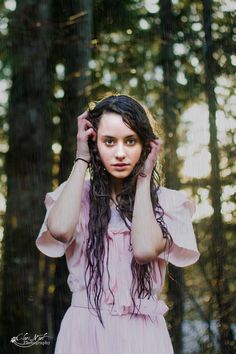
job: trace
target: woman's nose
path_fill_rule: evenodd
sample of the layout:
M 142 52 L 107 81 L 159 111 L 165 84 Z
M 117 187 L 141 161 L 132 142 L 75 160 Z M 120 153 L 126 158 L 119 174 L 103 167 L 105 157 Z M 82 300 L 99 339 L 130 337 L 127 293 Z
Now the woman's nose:
M 117 159 L 124 159 L 125 157 L 125 150 L 123 144 L 118 144 L 117 147 L 115 155 Z

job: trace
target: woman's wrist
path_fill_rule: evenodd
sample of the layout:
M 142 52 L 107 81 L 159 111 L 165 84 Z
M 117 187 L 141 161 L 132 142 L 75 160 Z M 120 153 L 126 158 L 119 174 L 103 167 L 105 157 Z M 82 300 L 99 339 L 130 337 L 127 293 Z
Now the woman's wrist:
M 77 176 L 77 174 L 81 175 L 81 174 L 85 176 L 86 172 L 88 168 L 88 163 L 80 159 L 79 159 L 75 162 L 74 163 L 72 168 L 72 172 L 70 173 L 74 174 L 74 172 Z
M 81 161 L 87 164 L 88 166 L 90 162 L 88 159 L 87 159 L 79 156 L 75 158 L 74 163 L 75 163 L 79 161 Z
M 149 174 L 144 173 L 146 172 L 142 172 L 138 175 L 137 182 L 140 183 L 150 183 L 151 177 L 151 175 Z

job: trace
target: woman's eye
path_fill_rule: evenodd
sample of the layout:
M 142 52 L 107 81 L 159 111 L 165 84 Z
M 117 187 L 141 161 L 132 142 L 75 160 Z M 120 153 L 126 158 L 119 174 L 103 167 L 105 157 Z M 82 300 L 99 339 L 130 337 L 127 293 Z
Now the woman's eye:
M 114 141 L 111 139 L 107 139 L 106 141 L 105 139 L 105 144 L 108 146 L 110 146 L 114 144 Z
M 136 143 L 135 139 L 128 139 L 127 142 L 128 145 L 134 145 Z

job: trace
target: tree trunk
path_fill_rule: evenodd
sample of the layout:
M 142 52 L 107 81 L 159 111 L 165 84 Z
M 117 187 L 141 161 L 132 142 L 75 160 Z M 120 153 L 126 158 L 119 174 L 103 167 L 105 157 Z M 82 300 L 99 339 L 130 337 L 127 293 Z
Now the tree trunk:
M 6 157 L 7 189 L 7 206 L 5 220 L 5 229 L 3 243 L 3 283 L 2 306 L 2 340 L 1 351 L 5 353 L 15 352 L 19 353 L 21 349 L 9 342 L 12 337 L 27 332 L 32 335 L 41 333 L 40 318 L 40 308 L 38 299 L 39 271 L 39 253 L 35 245 L 35 238 L 42 222 L 44 211 L 42 207 L 43 197 L 49 188 L 51 172 L 50 167 L 51 158 L 50 133 L 50 113 L 49 100 L 51 96 L 51 78 L 49 62 L 50 44 L 50 33 L 48 23 L 50 17 L 49 2 L 45 0 L 19 0 L 15 11 L 12 15 L 9 31 L 9 45 L 12 76 L 12 87 L 10 93 L 8 116 L 9 128 L 9 150 Z M 38 353 L 39 348 L 35 345 L 33 353 Z M 34 315 L 32 323 L 32 313 Z M 43 329 L 47 332 L 47 328 Z
M 209 148 L 211 155 L 211 168 L 210 189 L 210 193 L 213 210 L 212 221 L 212 249 L 213 255 L 212 260 L 214 273 L 213 277 L 215 284 L 214 288 L 215 292 L 214 295 L 217 307 L 219 321 L 220 351 L 223 354 L 231 354 L 235 353 L 233 333 L 232 332 L 230 317 L 231 306 L 229 288 L 226 275 L 226 258 L 227 244 L 224 232 L 224 228 L 221 210 L 221 201 L 222 189 L 220 177 L 219 159 L 219 147 L 217 141 L 216 113 L 217 107 L 216 108 L 215 83 L 215 79 L 213 51 L 213 45 L 211 28 L 212 20 L 212 4 L 211 0 L 203 0 L 203 20 L 205 35 L 205 60 L 204 64 L 205 68 L 205 89 L 209 110 L 209 115 L 210 137 Z
M 176 135 L 178 123 L 177 102 L 175 93 L 176 91 L 176 71 L 174 63 L 173 44 L 173 29 L 174 19 L 172 11 L 171 0 L 160 0 L 160 16 L 161 22 L 160 26 L 161 30 L 161 56 L 163 71 L 164 86 L 161 98 L 163 113 L 163 125 L 165 137 L 165 146 L 164 144 L 165 158 L 164 167 L 166 183 L 167 187 L 174 189 L 179 189 L 179 177 L 178 179 L 179 164 L 177 154 L 178 139 Z M 170 264 L 168 265 L 170 276 L 168 280 L 168 296 L 172 309 L 168 315 L 170 327 L 170 332 L 172 339 L 175 354 L 180 354 L 182 351 L 182 328 L 184 308 L 184 298 L 183 294 L 184 280 L 182 270 Z
M 92 6 L 91 1 L 85 0 L 76 1 L 71 0 L 66 2 L 62 1 L 55 1 L 55 18 L 67 24 L 62 30 L 61 35 L 61 43 L 58 44 L 57 49 L 58 57 L 63 59 L 65 67 L 65 79 L 63 84 L 64 96 L 62 101 L 61 120 L 61 142 L 62 148 L 60 166 L 59 182 L 61 183 L 67 179 L 71 170 L 76 151 L 77 116 L 87 109 L 88 97 L 90 93 L 90 73 L 88 65 L 91 55 L 92 10 Z M 54 305 L 54 323 L 55 333 L 58 332 L 60 323 L 67 307 L 70 305 L 71 297 L 66 280 L 68 275 L 65 257 L 56 260 L 55 288 Z

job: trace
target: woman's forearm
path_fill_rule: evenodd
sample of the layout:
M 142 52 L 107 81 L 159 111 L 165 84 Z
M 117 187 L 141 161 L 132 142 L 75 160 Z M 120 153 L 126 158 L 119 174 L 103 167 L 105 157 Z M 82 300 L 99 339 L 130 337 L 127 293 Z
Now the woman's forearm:
M 78 160 L 73 167 L 73 169 L 62 192 L 52 208 L 49 214 L 47 224 L 49 230 L 53 237 L 62 242 L 68 242 L 72 238 L 76 225 L 79 221 L 80 209 L 84 183 L 86 171 L 88 166 L 86 162 Z
M 166 241 L 163 237 L 162 231 L 155 217 L 153 210 L 150 193 L 150 179 L 147 175 L 147 177 L 139 177 L 137 182 L 134 206 L 133 212 L 132 225 L 132 229 L 131 234 L 134 256 L 138 264 L 144 264 L 156 259 L 159 254 L 164 250 Z

